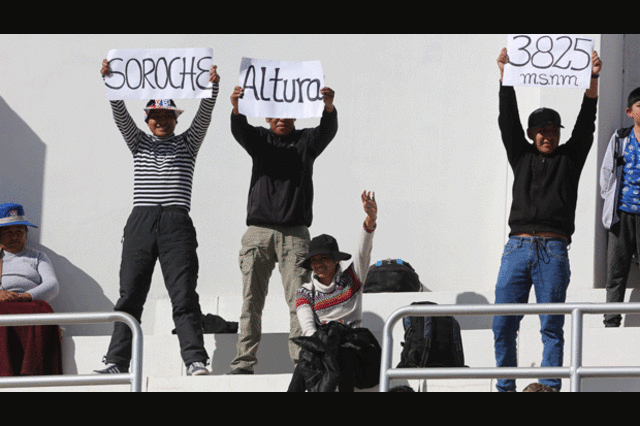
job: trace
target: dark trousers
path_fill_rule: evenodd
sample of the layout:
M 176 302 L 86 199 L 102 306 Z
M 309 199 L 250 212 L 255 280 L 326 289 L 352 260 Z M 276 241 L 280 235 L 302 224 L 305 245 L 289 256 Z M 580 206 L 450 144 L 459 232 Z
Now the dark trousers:
M 626 287 L 633 254 L 638 252 L 640 248 L 640 215 L 627 213 L 623 211 L 619 211 L 620 219 L 616 224 L 612 226 L 609 232 L 607 270 L 606 297 L 606 302 L 624 302 Z M 605 314 L 604 324 L 611 326 L 619 326 L 622 318 L 620 314 Z
M 172 303 L 173 317 L 180 345 L 182 357 L 186 365 L 198 361 L 206 364 L 208 357 L 204 346 L 201 323 L 201 313 L 198 295 L 196 291 L 198 267 L 196 231 L 186 209 L 178 207 L 161 207 L 135 207 L 128 220 L 124 232 L 122 258 L 120 273 L 120 298 L 114 307 L 115 311 L 127 312 L 140 321 L 144 305 L 149 291 L 155 263 L 159 259 L 166 287 Z M 131 358 L 132 336 L 128 326 L 116 321 L 108 352 L 105 358 L 105 362 L 128 366 Z

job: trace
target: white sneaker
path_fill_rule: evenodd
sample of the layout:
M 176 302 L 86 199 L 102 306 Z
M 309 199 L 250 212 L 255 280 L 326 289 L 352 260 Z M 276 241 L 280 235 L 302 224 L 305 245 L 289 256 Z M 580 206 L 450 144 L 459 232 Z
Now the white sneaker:
M 128 373 L 128 369 L 121 367 L 114 363 L 108 363 L 105 368 L 98 370 L 94 370 L 93 373 L 96 374 L 113 374 Z
M 186 374 L 188 376 L 209 375 L 209 372 L 206 367 L 204 363 L 200 362 L 192 362 L 187 368 Z

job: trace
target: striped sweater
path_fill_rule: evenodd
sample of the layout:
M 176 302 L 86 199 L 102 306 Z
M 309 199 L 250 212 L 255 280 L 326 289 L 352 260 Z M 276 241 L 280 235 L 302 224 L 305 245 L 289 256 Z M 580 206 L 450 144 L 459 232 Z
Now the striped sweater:
M 313 309 L 321 322 L 338 321 L 358 328 L 362 321 L 362 295 L 364 283 L 369 267 L 373 242 L 374 232 L 368 232 L 363 228 L 361 233 L 359 247 L 352 264 L 344 271 L 339 266 L 333 281 L 330 285 L 322 285 L 312 273 L 312 282 L 303 284 L 297 291 L 296 298 L 296 312 L 304 336 L 311 336 L 316 330 L 316 326 Z
M 146 133 L 137 127 L 127 110 L 124 101 L 110 101 L 115 122 L 133 155 L 134 159 L 134 183 L 133 206 L 181 206 L 190 209 L 193 178 L 196 157 L 206 134 L 217 97 L 219 87 L 218 83 L 214 83 L 211 98 L 205 98 L 201 100 L 199 108 L 189 128 L 182 134 L 161 138 Z

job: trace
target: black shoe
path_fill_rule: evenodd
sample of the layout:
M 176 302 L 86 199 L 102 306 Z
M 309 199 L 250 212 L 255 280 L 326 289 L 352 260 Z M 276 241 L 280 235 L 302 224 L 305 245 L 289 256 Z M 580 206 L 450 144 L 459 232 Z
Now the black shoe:
M 615 328 L 620 327 L 621 323 L 621 318 L 619 317 L 615 318 L 607 319 L 606 318 L 603 322 L 605 326 L 605 328 Z

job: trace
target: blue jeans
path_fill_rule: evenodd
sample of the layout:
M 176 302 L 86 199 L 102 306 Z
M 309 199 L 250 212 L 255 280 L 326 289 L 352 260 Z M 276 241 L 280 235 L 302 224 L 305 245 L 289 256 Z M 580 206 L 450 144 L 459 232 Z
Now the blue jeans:
M 511 237 L 506 245 L 502 258 L 501 266 L 496 287 L 496 304 L 509 303 L 527 303 L 532 284 L 535 290 L 537 303 L 564 303 L 570 279 L 570 269 L 568 255 L 568 241 L 558 238 Z M 494 344 L 497 367 L 517 367 L 517 355 L 516 340 L 522 316 L 495 316 L 493 322 Z M 542 366 L 562 366 L 564 343 L 563 327 L 565 319 L 563 315 L 540 315 L 543 350 Z M 496 387 L 500 391 L 515 391 L 515 379 L 499 379 Z M 540 383 L 560 390 L 561 384 L 560 379 L 541 379 Z

